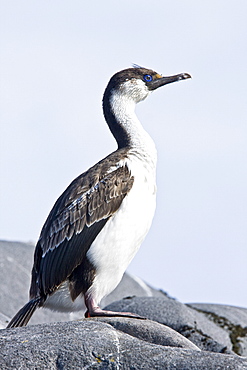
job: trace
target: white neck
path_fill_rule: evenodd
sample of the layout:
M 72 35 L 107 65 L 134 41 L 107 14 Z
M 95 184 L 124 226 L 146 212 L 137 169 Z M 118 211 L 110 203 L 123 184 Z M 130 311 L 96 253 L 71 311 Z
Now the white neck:
M 156 150 L 155 145 L 152 139 L 148 133 L 144 129 L 137 117 L 135 113 L 135 107 L 136 103 L 133 98 L 126 95 L 118 91 L 112 93 L 109 103 L 116 121 L 124 130 L 127 134 L 129 143 L 129 147 L 135 149 L 139 152 L 145 154 L 149 154 L 151 156 L 156 158 Z

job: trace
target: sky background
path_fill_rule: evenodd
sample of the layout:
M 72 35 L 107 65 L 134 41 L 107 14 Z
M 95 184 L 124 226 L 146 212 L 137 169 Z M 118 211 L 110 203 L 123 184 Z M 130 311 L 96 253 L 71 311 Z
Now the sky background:
M 0 147 L 0 239 L 35 242 L 49 211 L 60 194 L 75 177 L 115 149 L 116 145 L 103 118 L 101 103 L 105 86 L 112 74 L 135 63 L 155 70 L 164 75 L 188 72 L 194 79 L 168 85 L 156 91 L 136 108 L 137 116 L 156 143 L 158 154 L 157 183 L 158 187 L 157 209 L 151 230 L 128 270 L 155 287 L 161 288 L 182 302 L 201 302 L 220 303 L 247 307 L 247 113 L 247 4 L 246 0 L 224 1 L 209 0 L 205 2 L 153 0 L 95 1 L 91 2 L 58 0 L 48 1 L 0 0 L 0 118 L 1 122 Z

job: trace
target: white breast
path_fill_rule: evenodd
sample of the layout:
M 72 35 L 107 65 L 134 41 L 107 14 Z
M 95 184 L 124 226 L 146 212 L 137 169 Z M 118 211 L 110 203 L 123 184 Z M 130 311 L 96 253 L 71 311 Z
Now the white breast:
M 106 224 L 89 249 L 87 256 L 96 268 L 96 276 L 92 286 L 89 290 L 89 295 L 90 293 L 99 304 L 101 299 L 112 291 L 117 286 L 121 279 L 124 272 L 138 250 L 146 235 L 151 225 L 155 209 L 156 201 L 156 194 L 155 171 L 156 157 L 149 161 L 133 151 L 129 156 L 127 164 L 134 178 L 134 184 L 128 195 L 124 199 L 119 209 Z

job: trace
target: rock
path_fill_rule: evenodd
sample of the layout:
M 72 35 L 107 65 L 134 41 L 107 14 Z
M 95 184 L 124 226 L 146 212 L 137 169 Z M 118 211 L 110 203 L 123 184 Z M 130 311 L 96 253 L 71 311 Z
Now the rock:
M 247 358 L 237 356 L 233 351 L 242 355 L 246 355 L 246 340 L 247 310 L 228 306 L 197 304 L 186 305 L 173 299 L 166 294 L 151 287 L 136 277 L 125 274 L 119 286 L 101 303 L 109 309 L 120 311 L 131 311 L 149 319 L 144 320 L 116 317 L 83 319 L 79 321 L 70 321 L 83 316 L 83 312 L 72 314 L 59 313 L 43 309 L 36 311 L 28 326 L 24 328 L 6 329 L 0 330 L 0 369 L 96 369 L 180 369 L 187 370 L 234 369 L 247 369 Z M 0 246 L 0 278 L 2 282 L 0 286 L 0 328 L 4 328 L 7 322 L 28 299 L 28 293 L 34 246 L 30 244 L 1 241 Z M 47 324 L 31 325 L 43 322 Z M 61 321 L 56 323 L 50 323 L 54 321 Z
M 116 329 L 120 331 L 147 342 L 164 346 L 169 346 L 174 347 L 183 348 L 200 351 L 200 349 L 190 341 L 186 338 L 167 326 L 148 320 L 143 320 L 127 318 L 115 317 L 110 317 L 106 318 L 100 317 L 96 320 L 107 323 Z
M 30 273 L 34 247 L 28 244 L 16 242 L 10 242 L 0 241 L 0 281 L 2 282 L 0 285 L 0 308 L 2 313 L 8 316 L 10 316 L 14 314 L 26 300 L 28 296 L 28 288 L 30 281 Z M 27 290 L 25 292 L 26 286 Z
M 242 370 L 247 370 L 247 359 L 239 356 L 200 351 L 196 349 L 170 347 L 160 344 L 154 344 L 152 335 L 150 344 L 149 338 L 142 335 L 141 339 L 114 327 L 108 324 L 101 319 L 85 319 L 78 322 L 57 323 L 28 326 L 24 328 L 7 329 L 0 331 L 0 341 L 1 349 L 0 366 L 1 370 L 22 369 L 111 369 L 154 369 L 213 370 L 217 369 Z M 125 327 L 124 320 L 127 326 L 136 319 L 114 318 L 111 323 L 117 326 Z M 140 326 L 144 320 L 138 320 Z M 152 324 L 147 323 L 147 327 Z
M 33 260 L 34 245 L 26 243 L 14 242 L 0 241 L 0 281 L 5 283 L 0 283 L 0 313 L 8 317 L 8 319 L 12 318 L 17 311 L 28 301 L 28 297 L 30 282 L 31 271 Z M 57 320 L 62 321 L 71 320 L 71 314 L 57 313 L 46 310 L 38 310 L 31 320 L 31 323 L 39 323 L 57 321 Z
M 234 352 L 238 354 L 243 356 L 247 356 L 247 309 L 243 308 L 224 305 L 212 304 L 191 304 L 187 306 L 195 309 L 199 312 L 205 314 L 207 318 L 214 322 L 218 326 L 228 332 L 232 345 Z
M 7 325 L 9 321 L 9 317 L 8 317 L 5 315 L 0 313 L 0 329 L 2 329 L 6 328 Z
M 202 350 L 224 353 L 232 353 L 232 345 L 228 333 L 210 320 L 201 313 L 173 299 L 164 296 L 159 298 L 139 297 L 130 298 L 115 302 L 107 306 L 106 309 L 117 311 L 123 311 L 136 313 L 139 315 L 168 326 L 182 334 L 195 344 Z

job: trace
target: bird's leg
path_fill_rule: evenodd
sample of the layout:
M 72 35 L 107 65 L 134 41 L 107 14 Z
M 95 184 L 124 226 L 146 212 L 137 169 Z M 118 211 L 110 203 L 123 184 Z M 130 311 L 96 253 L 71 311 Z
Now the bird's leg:
M 95 301 L 92 297 L 85 294 L 85 302 L 87 309 L 85 316 L 86 318 L 98 316 L 113 317 L 126 317 L 140 319 L 145 319 L 147 318 L 128 312 L 117 312 L 105 310 L 103 310 L 97 305 Z

